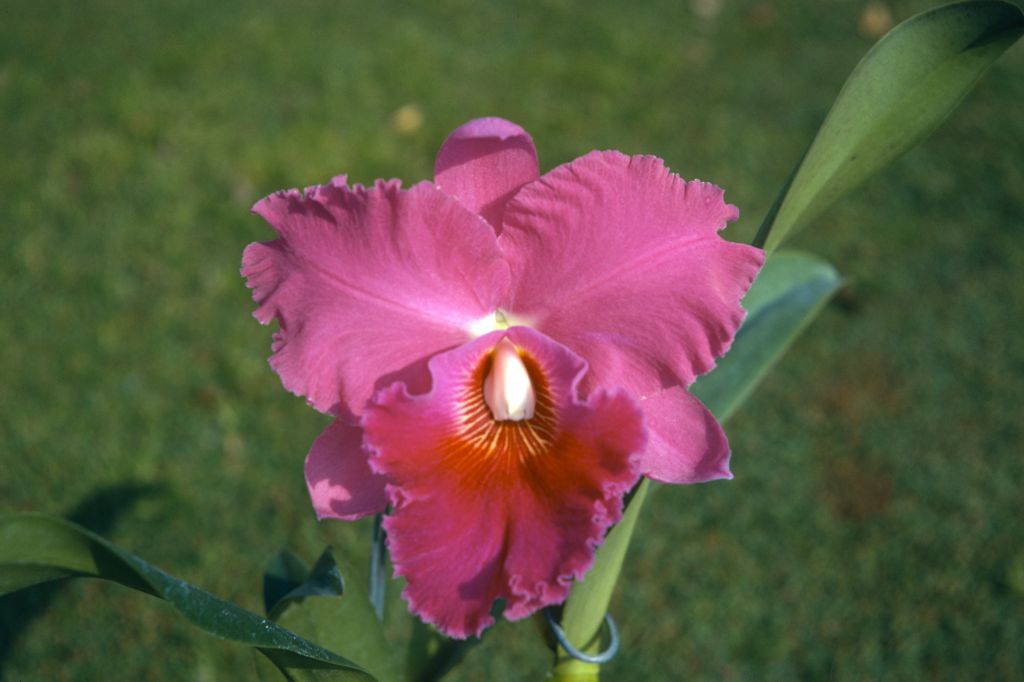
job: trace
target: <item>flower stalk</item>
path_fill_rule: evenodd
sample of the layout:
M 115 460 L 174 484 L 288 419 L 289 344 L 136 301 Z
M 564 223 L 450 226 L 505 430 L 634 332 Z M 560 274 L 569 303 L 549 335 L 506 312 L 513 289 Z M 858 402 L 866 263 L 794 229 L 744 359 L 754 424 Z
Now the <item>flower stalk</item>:
M 581 651 L 590 654 L 597 654 L 602 648 L 602 627 L 640 511 L 650 488 L 650 480 L 644 478 L 636 488 L 624 512 L 621 520 L 610 532 L 595 556 L 594 564 L 583 580 L 574 585 L 565 604 L 561 621 L 561 626 L 569 641 Z M 577 660 L 568 654 L 561 646 L 557 646 L 554 665 L 549 678 L 558 682 L 595 682 L 599 679 L 600 665 Z

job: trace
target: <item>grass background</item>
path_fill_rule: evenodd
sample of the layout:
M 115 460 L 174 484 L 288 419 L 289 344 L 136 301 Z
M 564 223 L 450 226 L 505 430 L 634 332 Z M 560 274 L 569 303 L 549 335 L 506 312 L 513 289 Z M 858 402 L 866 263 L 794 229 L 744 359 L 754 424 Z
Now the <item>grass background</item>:
M 148 560 L 221 596 L 258 611 L 261 563 L 284 545 L 313 560 L 326 541 L 361 560 L 369 531 L 365 524 L 315 523 L 302 480 L 302 459 L 326 419 L 283 390 L 266 364 L 271 332 L 258 326 L 238 271 L 242 247 L 272 234 L 247 208 L 274 189 L 318 183 L 342 171 L 356 181 L 429 178 L 435 150 L 449 130 L 470 117 L 501 114 L 532 131 L 545 170 L 597 147 L 658 154 L 683 175 L 718 182 L 744 214 L 732 237 L 749 238 L 852 67 L 873 42 L 858 31 L 862 2 L 602 2 L 261 2 L 4 0 L 0 10 L 0 434 L 0 510 L 38 510 L 72 515 Z M 851 281 L 729 425 L 735 481 L 657 491 L 644 515 L 612 610 L 625 633 L 622 654 L 607 667 L 609 679 L 1022 679 L 1024 673 L 1024 549 L 1021 544 L 1024 262 L 1020 231 L 1024 209 L 1024 48 L 1015 46 L 932 139 L 830 212 L 794 242 L 829 258 Z M 80 581 L 0 598 L 0 675 L 13 680 L 208 680 L 244 678 L 251 669 L 248 651 L 201 635 L 160 603 L 112 585 Z M 523 622 L 499 625 L 451 680 L 540 679 L 550 662 L 536 627 Z M 932 4 L 909 0 L 888 5 L 899 21 Z M 421 113 L 420 127 L 395 124 L 402 106 Z

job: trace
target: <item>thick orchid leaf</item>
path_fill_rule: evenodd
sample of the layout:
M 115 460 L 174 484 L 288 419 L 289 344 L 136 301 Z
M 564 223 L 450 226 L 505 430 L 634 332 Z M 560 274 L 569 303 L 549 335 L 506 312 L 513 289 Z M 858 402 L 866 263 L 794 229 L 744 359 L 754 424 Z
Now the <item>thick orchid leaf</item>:
M 840 286 L 841 278 L 832 266 L 816 256 L 795 252 L 780 252 L 768 261 L 744 299 L 744 306 L 748 312 L 730 350 L 711 373 L 700 378 L 691 389 L 721 421 L 727 420 L 750 394 L 766 373 Z M 623 518 L 611 531 L 598 551 L 594 565 L 583 581 L 574 585 L 564 609 L 561 624 L 570 642 L 581 649 L 592 652 L 600 647 L 599 636 L 603 621 L 640 509 L 651 483 L 645 479 L 635 492 L 626 509 Z M 575 680 L 596 679 L 598 666 L 571 659 L 559 649 L 557 662 L 552 674 L 554 680 Z
M 277 620 L 282 611 L 292 604 L 309 597 L 341 597 L 344 591 L 344 580 L 329 548 L 326 548 L 312 569 L 306 570 L 303 578 L 289 590 L 274 601 L 267 612 L 270 620 Z M 286 578 L 293 579 L 299 575 L 296 570 L 300 564 L 294 564 L 299 559 L 290 553 L 283 552 L 276 557 L 288 573 Z M 274 574 L 270 570 L 264 575 L 265 597 L 268 592 L 268 578 L 273 578 Z M 276 566 L 267 567 L 273 570 Z
M 62 519 L 34 512 L 0 516 L 0 595 L 32 585 L 68 577 L 90 577 L 106 579 L 166 600 L 194 625 L 212 635 L 252 647 L 260 651 L 288 680 L 323 680 L 368 681 L 376 679 L 361 667 L 257 615 L 171 576 L 85 529 Z
M 954 3 L 919 14 L 893 29 L 868 52 L 847 80 L 813 142 L 787 182 L 758 232 L 754 244 L 772 252 L 790 232 L 815 219 L 841 196 L 926 138 L 952 111 L 990 65 L 1024 33 L 1024 14 L 1016 5 L 996 0 Z
M 327 547 L 310 571 L 294 554 L 282 552 L 269 562 L 264 577 L 266 595 L 268 582 L 278 582 L 277 589 L 291 588 L 271 605 L 268 613 L 275 622 L 291 631 L 331 649 L 343 649 L 347 656 L 383 682 L 399 679 L 398 667 L 400 662 L 386 639 L 381 622 L 377 617 L 363 587 L 367 583 L 351 565 L 337 559 Z
M 300 557 L 287 550 L 282 550 L 267 561 L 264 567 L 263 583 L 264 611 L 270 619 L 275 608 L 288 595 L 302 586 L 310 576 L 310 569 Z
M 841 278 L 833 267 L 819 257 L 799 252 L 779 252 L 767 262 L 742 302 L 748 313 L 729 352 L 719 360 L 713 371 L 697 380 L 691 389 L 720 421 L 726 421 L 752 392 L 767 372 L 841 285 Z

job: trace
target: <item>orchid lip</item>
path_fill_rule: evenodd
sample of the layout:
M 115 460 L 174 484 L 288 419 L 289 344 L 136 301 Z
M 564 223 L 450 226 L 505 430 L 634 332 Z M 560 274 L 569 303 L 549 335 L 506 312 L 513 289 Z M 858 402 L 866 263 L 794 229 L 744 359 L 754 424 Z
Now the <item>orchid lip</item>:
M 430 358 L 431 389 L 424 393 L 411 393 L 401 381 L 379 392 L 360 419 L 372 471 L 387 480 L 386 492 L 392 512 L 383 519 L 395 573 L 407 580 L 404 595 L 414 613 L 454 638 L 477 636 L 495 620 L 490 610 L 497 599 L 505 601 L 504 617 L 516 621 L 545 606 L 565 601 L 572 581 L 582 578 L 593 562 L 595 548 L 621 513 L 623 496 L 636 482 L 646 435 L 642 413 L 627 392 L 598 389 L 581 399 L 577 386 L 587 367 L 584 360 L 534 329 L 518 326 L 482 337 Z M 487 377 L 500 378 L 496 366 L 517 369 L 524 367 L 536 400 L 531 419 L 497 420 L 484 394 Z

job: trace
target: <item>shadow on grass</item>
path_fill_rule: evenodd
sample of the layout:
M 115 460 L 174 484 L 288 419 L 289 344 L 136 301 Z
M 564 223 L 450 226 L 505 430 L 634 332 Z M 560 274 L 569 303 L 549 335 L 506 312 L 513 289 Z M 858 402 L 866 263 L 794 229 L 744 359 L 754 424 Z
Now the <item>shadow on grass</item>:
M 165 486 L 147 483 L 128 482 L 99 489 L 65 514 L 66 518 L 100 535 L 106 535 L 120 517 L 131 509 L 141 499 L 164 493 Z M 64 587 L 64 580 L 31 587 L 0 597 L 0 670 L 1 672 L 18 638 L 36 618 L 45 613 L 51 601 Z

